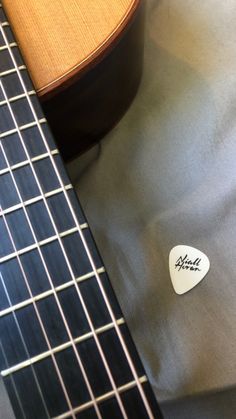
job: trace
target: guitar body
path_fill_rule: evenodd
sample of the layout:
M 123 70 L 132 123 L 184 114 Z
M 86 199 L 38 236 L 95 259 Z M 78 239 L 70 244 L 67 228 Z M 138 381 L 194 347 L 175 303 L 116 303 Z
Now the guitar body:
M 64 159 L 69 159 L 85 150 L 107 133 L 119 120 L 127 109 L 136 93 L 141 78 L 143 57 L 143 37 L 144 5 L 142 0 L 63 0 L 56 0 L 52 2 L 32 0 L 4 0 L 3 4 L 11 23 L 43 108 Z
M 95 112 L 106 105 L 112 111 L 114 99 L 114 91 L 110 97 L 110 106 L 108 99 L 95 103 L 91 92 L 100 90 L 99 79 L 107 89 L 104 73 L 109 66 L 115 70 L 117 85 L 121 84 L 119 63 L 115 66 L 114 55 L 122 57 L 125 51 L 124 38 L 116 39 L 116 30 L 110 33 L 110 53 L 102 41 L 110 23 L 109 16 L 116 16 L 122 28 L 126 26 L 125 21 L 121 19 L 123 8 L 130 4 L 128 0 L 120 0 L 115 7 L 104 0 L 77 1 L 43 0 L 37 5 L 38 0 L 5 0 L 9 17 L 0 3 L 0 244 L 0 375 L 4 381 L 15 415 L 16 419 L 123 419 L 161 419 L 162 415 L 131 337 L 125 320 L 112 288 L 108 274 L 98 251 L 84 214 L 69 179 L 41 107 L 19 48 L 23 45 L 23 53 L 30 67 L 35 62 L 34 82 L 38 92 L 45 105 L 52 101 L 57 111 L 57 123 L 68 141 L 67 129 L 71 124 L 70 112 L 77 118 L 78 104 L 91 112 L 90 126 Z M 69 48 L 88 25 L 89 16 L 94 16 L 94 25 L 84 35 L 84 41 L 77 52 Z M 72 59 L 80 52 L 84 57 L 79 66 L 72 67 Z M 69 142 L 66 157 L 73 154 L 73 143 Z M 132 39 L 132 23 L 129 28 L 122 29 Z M 10 18 L 18 35 L 17 43 L 11 28 Z M 106 16 L 104 28 L 100 23 L 100 12 Z M 72 98 L 73 91 L 82 98 L 80 102 Z M 98 43 L 99 49 L 92 54 L 89 50 Z M 26 46 L 28 41 L 31 52 L 27 59 Z M 23 24 L 17 32 L 17 22 Z M 96 31 L 96 22 L 100 27 L 100 33 Z M 71 71 L 64 72 L 70 63 Z M 82 27 L 73 26 L 73 20 Z M 109 96 L 107 90 L 102 97 Z M 23 21 L 26 12 L 29 17 Z M 44 64 L 40 69 L 42 56 Z M 33 22 L 37 28 L 35 32 Z

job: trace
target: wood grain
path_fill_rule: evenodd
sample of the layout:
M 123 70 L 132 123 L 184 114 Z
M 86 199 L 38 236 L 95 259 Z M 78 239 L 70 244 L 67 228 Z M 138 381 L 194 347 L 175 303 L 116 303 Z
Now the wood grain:
M 118 33 L 139 1 L 135 0 L 39 0 L 4 0 L 3 4 L 6 10 L 14 30 L 38 93 L 42 95 L 62 82 L 75 71 L 86 66 L 93 60 L 95 55 L 107 45 L 117 31 Z

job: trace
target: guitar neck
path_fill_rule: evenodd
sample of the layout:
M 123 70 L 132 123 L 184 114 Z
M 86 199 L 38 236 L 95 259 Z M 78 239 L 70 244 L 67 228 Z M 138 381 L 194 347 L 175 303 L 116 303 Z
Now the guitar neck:
M 95 245 L 87 223 L 64 167 L 58 151 L 38 102 L 34 89 L 2 8 L 0 8 L 0 224 L 1 241 L 0 246 L 0 325 L 1 345 L 0 368 L 17 419 L 70 418 L 161 418 L 158 407 L 119 306 L 115 297 L 105 269 Z

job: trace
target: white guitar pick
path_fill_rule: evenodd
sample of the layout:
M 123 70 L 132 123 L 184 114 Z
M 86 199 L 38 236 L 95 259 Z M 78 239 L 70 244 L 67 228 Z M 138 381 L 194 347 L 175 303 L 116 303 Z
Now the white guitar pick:
M 178 245 L 170 250 L 169 261 L 169 265 L 170 275 L 173 286 L 176 293 L 181 295 L 189 291 L 202 281 L 208 272 L 210 268 L 210 262 L 207 256 L 202 252 L 195 248 L 188 246 L 182 245 Z

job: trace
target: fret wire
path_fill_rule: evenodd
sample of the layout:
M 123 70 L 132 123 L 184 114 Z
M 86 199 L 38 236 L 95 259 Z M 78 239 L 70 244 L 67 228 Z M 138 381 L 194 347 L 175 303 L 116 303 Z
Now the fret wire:
M 131 389 L 135 387 L 137 384 L 135 380 L 134 380 L 119 387 L 118 388 L 118 393 L 122 393 Z M 114 397 L 114 391 L 110 391 L 110 392 L 104 394 L 96 398 L 97 403 L 100 403 Z M 82 405 L 78 406 L 79 407 L 73 409 L 74 413 L 79 413 L 91 407 L 93 407 L 92 406 L 91 402 L 87 402 Z M 54 419 L 65 419 L 69 417 L 70 417 L 71 412 L 67 412 L 63 414 L 53 418 Z M 143 376 L 139 378 L 139 380 L 140 384 L 144 384 L 148 381 L 146 376 Z
M 99 277 L 96 272 L 96 267 L 93 258 L 89 249 L 85 238 L 82 232 L 79 228 L 78 222 L 75 213 L 68 196 L 64 189 L 64 194 L 73 217 L 75 222 L 78 227 L 80 236 L 87 254 L 88 258 L 93 269 L 94 270 L 96 279 L 102 294 L 108 310 L 110 315 L 113 322 L 115 322 L 115 317 L 111 306 Z M 116 331 L 126 357 L 134 378 L 137 382 L 138 389 L 142 399 L 145 407 L 150 418 L 154 418 L 148 401 L 144 391 L 138 380 L 138 376 L 132 359 L 129 353 L 128 349 L 121 332 L 118 326 L 115 324 Z M 28 95 L 27 99 L 41 135 L 47 149 L 49 148 L 43 131 L 41 127 L 32 103 Z M 9 47 L 9 52 L 11 56 L 23 88 L 27 96 L 27 91 L 27 90 L 13 54 Z M 58 170 L 56 166 L 55 162 L 51 156 L 51 161 L 60 183 L 62 188 L 64 186 Z M 120 406 L 123 414 L 124 409 L 120 398 L 117 393 L 117 400 Z M 75 281 L 75 286 L 80 299 L 80 293 L 78 287 L 78 285 Z M 6 43 L 8 44 L 8 42 L 4 32 L 4 30 L 2 30 Z M 98 347 L 100 342 L 96 342 Z
M 11 374 L 10 376 L 10 380 L 12 385 L 18 402 L 21 412 L 23 416 L 23 419 L 27 419 L 21 402 L 20 398 L 15 382 L 14 378 Z M 2 343 L 0 339 L 0 345 L 4 360 L 7 366 L 8 367 L 9 367 L 6 353 L 2 344 Z
M 13 42 L 9 44 L 10 49 L 11 48 L 16 47 L 18 46 L 16 42 Z M 6 45 L 2 46 L 0 46 L 0 51 L 2 51 L 8 49 L 8 46 Z
M 111 317 L 112 321 L 115 322 L 115 317 L 111 306 L 99 277 L 97 273 L 94 261 L 82 231 L 79 226 L 78 221 L 71 203 L 63 184 L 60 174 L 53 158 L 51 156 L 51 161 L 60 183 L 72 215 L 75 222 L 78 227 L 80 236 L 85 249 L 89 260 L 92 267 L 94 271 L 96 279 Z M 138 376 L 133 362 L 128 350 L 125 342 L 121 332 L 118 326 L 114 323 L 115 325 L 116 331 L 126 357 L 134 378 L 136 380 L 138 388 L 146 410 L 150 418 L 154 418 L 153 417 L 150 406 L 144 391 L 138 380 Z M 27 95 L 27 99 L 41 135 L 47 149 L 49 148 L 48 144 L 38 118 L 35 111 L 32 103 L 29 96 L 27 94 L 27 90 L 24 83 L 22 76 L 18 67 L 15 59 L 10 48 L 9 47 L 9 52 L 11 56 L 23 88 L 26 95 Z M 123 405 L 118 393 L 116 391 L 116 397 L 124 417 L 126 417 L 124 410 Z M 96 342 L 103 360 L 106 361 L 105 357 L 102 351 L 98 340 L 96 338 Z M 81 298 L 80 291 L 78 285 L 75 280 L 75 286 L 80 299 Z M 8 42 L 4 31 L 1 27 L 2 33 L 6 43 L 8 44 Z M 113 379 L 108 366 L 109 378 L 113 380 Z M 87 310 L 84 304 L 86 310 L 85 315 Z M 83 299 L 80 300 L 83 302 Z
M 30 365 L 33 376 L 43 404 L 48 419 L 50 418 L 50 417 L 46 404 L 45 400 L 43 396 L 41 388 L 33 365 Z M 15 313 L 13 313 L 13 317 L 23 345 L 24 349 L 26 353 L 26 357 L 27 356 L 29 360 L 30 358 L 29 352 L 22 333 L 18 320 Z M 11 307 L 12 303 L 10 297 L 3 279 L 1 272 L 0 273 L 0 279 L 6 295 L 8 302 L 10 305 Z M 7 229 L 8 227 L 4 218 L 4 222 L 6 226 Z
M 57 240 L 58 239 L 58 235 L 54 235 L 43 240 L 39 241 L 36 240 L 35 243 L 19 250 L 17 250 L 10 254 L 1 258 L 0 259 L 0 264 L 13 259 L 18 255 L 22 255 L 31 251 L 39 248 L 45 245 L 53 242 Z M 59 233 L 60 238 L 62 238 L 73 234 L 77 232 L 79 232 L 78 231 L 77 227 L 75 227 L 70 229 L 63 232 Z M 81 225 L 82 230 L 83 229 L 87 229 L 89 224 L 85 223 Z M 23 209 L 24 211 L 24 206 Z
M 13 306 L 7 308 L 0 311 L 0 318 L 13 312 L 14 311 L 21 309 L 29 305 L 34 301 L 39 301 L 53 295 L 53 291 L 51 289 L 40 294 L 38 294 L 32 298 L 23 301 Z M 74 281 L 68 281 L 54 288 L 57 293 L 62 291 L 74 285 Z M 83 282 L 90 278 L 94 277 L 94 275 L 93 271 L 89 273 L 76 278 L 77 283 Z M 96 270 L 100 274 L 105 273 L 105 269 L 106 268 L 102 267 Z
M 21 66 L 16 67 L 18 68 L 14 68 L 1 72 L 0 73 L 0 77 L 4 77 L 11 74 L 16 73 L 17 73 L 17 70 L 26 70 L 26 66 L 25 65 L 21 65 Z M 3 24 L 1 24 L 1 27 L 3 27 Z M 7 49 L 9 50 L 9 46 Z M 9 45 L 8 43 L 7 45 Z
M 137 385 L 137 381 L 136 376 L 134 382 L 133 380 L 133 385 Z M 63 416 L 64 417 L 66 417 L 71 416 L 71 412 L 72 414 L 71 410 L 66 416 Z M 8 26 L 8 25 L 7 21 L 6 23 L 1 26 Z M 138 379 L 138 383 L 140 386 L 141 379 Z M 121 386 L 118 390 L 118 391 L 122 391 L 122 387 Z M 153 417 L 152 413 L 150 414 L 149 412 L 149 416 L 152 417 Z M 112 392 L 114 393 L 115 396 L 116 391 Z M 147 410 L 148 412 L 149 410 L 149 405 Z M 99 399 L 95 399 L 98 401 L 99 403 Z M 145 380 L 146 381 L 147 381 L 146 377 Z M 62 417 L 62 416 L 60 416 L 61 419 Z M 75 408 L 74 411 L 76 411 Z M 90 405 L 91 407 L 91 402 Z M 125 387 L 124 385 L 123 387 Z M 146 406 L 146 403 L 145 404 Z M 59 416 L 58 418 L 59 419 Z
M 119 405 L 124 418 L 128 419 L 125 411 L 124 406 L 119 394 L 111 371 L 108 364 L 104 353 L 95 331 L 92 321 L 81 293 L 77 283 L 75 280 L 75 276 L 71 264 L 67 255 L 59 233 L 57 233 L 58 239 L 60 246 L 71 276 L 72 280 L 74 280 L 75 287 L 86 317 L 93 334 L 94 339 L 112 387 L 115 392 L 117 401 Z M 9 53 L 12 59 L 13 64 L 14 64 L 23 88 L 27 96 L 27 100 L 30 107 L 43 140 L 48 151 L 49 147 L 36 114 L 35 110 L 30 98 L 27 94 L 27 90 L 25 86 L 14 56 L 10 48 L 9 49 Z M 65 196 L 66 200 L 68 204 L 80 236 L 86 250 L 86 254 L 89 251 L 90 259 L 92 259 L 89 249 L 85 247 L 85 243 L 84 236 L 81 237 L 81 233 L 82 231 L 78 223 L 76 215 L 65 190 L 63 182 L 54 160 L 52 156 L 50 156 L 51 161 L 60 184 L 63 189 Z M 48 204 L 45 199 L 44 202 L 48 212 L 50 219 L 55 230 L 56 233 L 57 229 L 50 211 Z M 12 108 L 8 100 L 8 106 L 13 120 L 17 130 L 17 125 Z M 31 168 L 36 181 L 38 185 L 39 189 L 41 189 L 40 185 L 38 181 L 37 176 L 33 167 L 33 165 Z M 25 148 L 24 142 L 19 129 L 18 128 L 18 133 L 23 147 Z M 5 40 L 6 44 L 10 45 L 9 44 L 3 29 L 1 28 L 3 36 Z M 99 417 L 101 416 L 96 405 L 95 406 L 96 410 Z M 28 218 L 28 220 L 31 230 L 32 227 Z M 61 313 L 62 317 L 64 316 L 63 310 Z M 4 94 L 6 101 L 8 97 Z M 79 363 L 79 353 L 77 358 Z M 25 149 L 26 154 L 29 153 Z M 115 320 L 113 315 L 113 323 Z M 95 266 L 93 264 L 93 271 Z M 54 296 L 56 299 L 56 292 Z M 65 326 L 66 324 L 66 318 L 65 320 Z M 4 92 L 3 85 L 2 87 Z
M 23 208 L 23 206 L 28 206 L 32 204 L 40 201 L 43 200 L 43 196 L 42 195 L 38 195 L 40 196 L 35 197 L 23 202 L 10 207 L 3 210 L 0 209 L 0 216 L 3 214 L 8 214 L 18 210 L 19 209 Z M 57 188 L 57 189 L 50 191 L 44 194 L 45 198 L 51 197 L 63 192 L 63 189 L 61 188 Z M 65 187 L 66 190 L 70 190 L 74 188 L 73 187 L 71 184 L 67 184 Z
M 45 153 L 34 157 L 29 160 L 25 160 L 15 164 L 9 168 L 7 168 L 0 170 L 0 176 L 2 175 L 10 172 L 10 170 L 15 170 L 23 167 L 29 165 L 30 161 L 33 163 L 34 162 L 48 158 L 50 154 L 54 155 L 58 155 L 59 154 L 59 150 L 57 149 L 55 149 L 51 151 L 51 153 Z
M 52 353 L 51 357 L 60 383 L 65 396 L 65 399 L 70 410 L 72 409 L 72 405 L 66 389 L 58 366 L 54 355 Z M 48 338 L 42 321 L 37 307 L 35 302 L 33 302 L 34 309 L 40 325 L 42 331 L 47 345 L 50 350 L 51 346 Z M 18 188 L 6 155 L 3 147 L 1 142 L 1 148 L 15 187 L 18 195 L 22 204 L 23 202 L 21 195 Z M 43 403 L 45 410 L 47 413 L 48 418 L 50 417 L 47 408 L 36 374 L 32 366 L 33 375 Z M 15 125 L 17 127 L 16 121 L 9 102 L 4 88 L 0 79 L 1 88 L 9 109 Z M 28 289 L 30 296 L 33 297 L 22 265 L 20 260 L 19 253 L 16 256 Z M 27 352 L 29 359 L 29 354 L 17 319 L 14 311 L 13 316 L 21 337 L 22 342 Z M 10 231 L 6 220 L 5 215 L 2 215 L 6 227 L 12 244 L 16 253 L 16 247 L 12 235 Z M 11 306 L 13 306 L 10 299 L 5 285 L 1 275 L 1 281 L 2 279 L 4 289 L 6 293 Z M 27 212 L 25 207 L 23 204 L 23 210 L 27 219 L 29 220 Z M 36 238 L 33 230 L 32 233 L 35 240 Z M 75 415 L 73 413 L 72 416 L 75 419 Z M 30 161 L 31 165 L 33 163 Z M 20 130 L 19 133 L 21 135 Z
M 94 402 L 94 407 L 97 413 L 98 418 L 102 419 L 98 408 L 95 402 L 95 398 L 85 370 L 78 352 L 74 343 L 73 342 L 73 338 L 68 324 L 65 317 L 51 278 L 46 263 L 39 245 L 37 242 L 36 237 L 27 212 L 20 193 L 17 185 L 12 171 L 10 171 L 11 176 L 18 195 L 20 200 L 23 205 L 23 210 L 29 225 L 30 229 L 35 241 L 35 245 L 32 245 L 30 250 L 32 250 L 32 246 L 36 247 L 38 251 L 43 265 L 55 299 L 65 327 L 72 344 L 73 349 L 87 387 L 89 393 L 91 398 Z M 49 208 L 48 204 L 45 198 L 34 168 L 31 161 L 30 162 L 31 168 L 39 189 L 43 198 L 44 203 L 46 207 L 56 234 L 57 233 L 55 238 L 60 242 L 62 248 L 62 243 L 60 235 L 57 229 Z M 58 366 L 54 358 L 54 365 L 59 379 L 68 404 L 70 408 L 72 408 L 70 400 L 66 389 Z M 45 329 L 36 305 L 34 302 L 33 305 L 35 310 L 41 327 L 46 341 L 50 345 Z M 18 251 L 18 255 L 15 250 L 16 256 L 20 265 L 31 298 L 33 297 L 27 278 L 25 274 L 24 269 L 20 261 L 19 254 L 23 251 Z M 28 152 L 26 148 L 20 131 L 18 129 L 18 133 L 22 143 L 25 152 L 29 159 Z M 18 127 L 10 104 L 8 100 L 8 106 L 13 120 L 16 127 Z M 9 163 L 2 144 L 1 145 L 2 151 L 9 168 Z M 1 81 L 0 82 L 1 86 L 5 98 L 7 101 L 7 96 Z M 43 242 L 45 243 L 45 239 Z
M 66 400 L 68 406 L 71 411 L 72 409 L 72 405 L 68 394 L 61 375 L 57 362 L 53 353 L 51 355 L 52 361 L 54 366 Z M 33 300 L 33 306 L 43 334 L 47 345 L 50 351 L 51 345 L 47 336 L 47 334 L 36 304 Z M 26 284 L 26 286 L 31 298 L 33 297 L 33 295 L 30 287 L 22 264 L 20 258 L 19 254 L 16 254 L 16 257 Z M 44 398 L 37 377 L 37 375 L 34 370 L 33 366 L 31 366 L 35 381 L 44 406 L 47 413 L 48 418 L 50 418 Z M 30 359 L 28 350 L 16 316 L 15 312 L 12 312 L 13 316 L 21 337 L 22 342 L 27 353 L 28 359 Z M 10 240 L 15 251 L 15 253 L 17 252 L 13 237 L 9 228 L 5 215 L 2 215 Z M 1 281 L 8 299 L 11 307 L 12 305 L 6 286 L 0 272 Z M 76 419 L 74 414 L 72 415 L 73 419 Z M 11 171 L 11 173 L 14 182 L 14 178 Z M 4 152 L 1 144 L 2 151 Z M 6 158 L 7 165 L 8 162 Z M 17 191 L 19 193 L 18 188 Z
M 15 129 L 10 130 L 0 134 L 0 139 L 2 139 L 9 136 L 10 135 L 17 133 L 18 133 L 18 129 L 19 131 L 23 131 L 36 126 L 39 124 L 35 122 L 31 122 L 31 123 L 26 124 Z M 39 121 L 40 124 L 42 124 L 46 123 L 46 119 L 45 118 L 41 118 Z M 50 152 L 50 147 L 49 150 Z M 9 103 L 9 100 L 8 101 Z
M 66 320 L 57 295 L 54 290 L 54 296 L 64 324 L 69 337 L 72 342 L 73 349 L 89 392 L 91 399 L 95 400 L 88 378 L 79 355 L 73 342 L 73 338 Z M 18 187 L 11 169 L 10 170 L 10 174 L 20 200 L 23 205 L 22 209 L 26 218 L 35 242 L 38 251 L 51 287 L 53 289 L 54 287 L 40 247 L 36 240 L 36 236 L 25 207 Z M 23 139 L 10 104 L 1 80 L 0 79 L 0 84 L 12 118 L 17 130 L 20 139 L 29 162 L 40 192 L 42 196 L 43 192 L 40 184 L 35 172 L 32 162 L 30 161 L 30 157 L 23 141 Z M 73 408 L 59 368 L 54 355 L 52 355 L 52 360 L 60 383 L 68 405 L 70 410 Z M 45 329 L 36 304 L 33 301 L 33 306 L 37 317 L 47 345 L 50 349 L 50 343 Z M 25 281 L 29 293 L 31 298 L 33 297 L 23 266 L 20 260 L 19 253 L 16 256 Z M 1 142 L 1 148 L 8 167 L 10 167 L 5 151 Z M 62 240 L 58 235 L 54 221 L 51 215 L 51 220 L 55 231 L 57 234 L 57 238 L 60 242 Z M 98 407 L 94 404 L 98 417 L 101 419 L 101 416 Z M 43 196 L 43 200 L 50 214 L 48 204 L 44 196 Z M 4 214 L 3 218 L 7 228 L 8 232 L 10 232 Z M 14 241 L 10 233 L 11 240 L 16 254 L 16 251 Z M 73 418 L 75 419 L 74 415 L 72 414 Z
M 32 300 L 32 303 L 40 325 L 42 331 L 48 347 L 49 349 L 49 353 L 51 357 L 57 374 L 63 390 L 67 403 L 70 409 L 71 412 L 72 410 L 72 405 L 71 403 L 65 386 L 55 357 L 45 329 L 42 321 L 35 301 L 25 273 L 21 262 L 19 256 L 17 256 L 18 262 L 22 273 L 29 293 Z M 12 243 L 14 247 L 14 241 L 11 234 L 4 216 L 3 216 L 6 227 Z M 4 281 L 2 280 L 3 286 L 5 290 L 6 293 L 7 291 Z M 13 312 L 14 319 L 18 323 L 15 313 Z M 74 341 L 73 343 L 70 339 L 71 344 L 72 348 L 74 345 Z M 72 411 L 72 418 L 77 419 L 75 417 Z M 4 376 L 4 372 L 1 372 L 1 375 Z M 24 343 L 24 339 L 22 333 L 21 334 Z M 30 362 L 30 366 L 34 365 L 32 364 L 34 363 Z M 37 380 L 37 376 L 35 372 L 35 376 Z M 10 306 L 12 307 L 12 305 L 10 302 Z M 41 390 L 39 394 L 42 394 Z M 2 279 L 2 275 L 0 274 L 0 275 Z M 30 361 L 30 357 L 28 356 L 28 357 Z M 52 290 L 53 292 L 54 294 L 54 290 Z M 9 374 L 5 374 L 5 376 L 7 375 Z M 42 397 L 43 399 L 43 394 Z
M 10 103 L 13 102 L 15 102 L 21 99 L 23 99 L 27 96 L 24 93 L 16 96 L 13 96 L 8 99 Z M 36 91 L 34 90 L 32 90 L 28 92 L 28 95 L 31 96 L 36 96 Z M 7 103 L 7 101 L 3 100 L 5 101 L 0 101 L 0 106 L 6 105 Z M 0 50 L 1 52 L 1 47 Z
M 54 296 L 63 321 L 65 327 L 69 337 L 72 343 L 73 348 L 77 361 L 79 365 L 90 396 L 93 401 L 96 412 L 99 419 L 102 419 L 97 405 L 96 404 L 94 395 L 85 370 L 79 354 L 73 342 L 73 338 L 70 329 L 63 312 L 60 302 L 56 293 L 54 289 L 53 283 L 42 253 L 39 245 L 37 248 L 46 273 L 51 287 L 54 291 Z M 60 236 L 58 232 L 53 218 L 47 202 L 45 198 L 39 181 L 34 168 L 32 162 L 30 161 L 30 166 L 38 187 L 43 198 L 44 203 L 48 213 L 54 229 L 57 235 L 57 238 L 64 256 L 67 263 L 68 267 L 72 271 L 69 260 L 68 259 Z M 14 114 L 8 99 L 4 88 L 1 81 L 2 90 L 10 112 L 20 139 L 21 143 L 28 158 L 30 160 L 30 157 L 26 148 L 22 137 L 21 132 L 16 121 Z M 16 67 L 16 70 L 28 100 L 29 102 L 29 97 L 19 70 L 16 65 L 15 59 L 10 49 L 9 50 L 12 60 Z M 26 210 L 24 204 L 23 206 L 23 210 L 36 243 L 35 234 Z M 71 408 L 70 401 L 66 390 L 62 378 L 61 373 L 59 378 L 65 394 L 67 402 Z M 11 170 L 11 175 L 19 197 L 22 203 L 23 204 L 22 198 Z M 46 340 L 47 339 L 47 335 L 40 317 L 39 312 L 38 314 L 40 321 L 41 327 L 43 327 L 43 332 Z M 5 41 L 7 45 L 8 43 L 6 36 L 1 26 L 1 31 Z M 34 108 L 30 100 L 30 106 L 32 110 L 33 115 L 36 116 Z M 40 122 L 37 118 L 36 125 L 41 127 Z M 47 146 L 46 148 L 48 152 L 51 152 L 46 141 Z M 63 193 L 65 189 L 65 185 L 63 183 Z M 7 162 L 7 159 L 4 152 L 4 156 Z M 24 270 L 22 264 L 20 268 Z M 60 373 L 59 368 L 57 372 Z M 54 162 L 53 158 L 50 156 L 53 161 Z M 32 296 L 31 292 L 30 294 L 31 298 Z M 25 277 L 28 283 L 26 276 Z M 36 307 L 34 304 L 34 308 Z M 19 261 L 19 254 L 18 259 Z
M 58 353 L 72 346 L 72 341 L 68 341 L 40 354 L 35 356 L 5 370 L 1 371 L 1 376 L 4 377 L 26 368 L 47 358 L 54 354 Z M 83 342 L 93 337 L 93 332 L 87 332 L 85 334 L 73 339 L 73 343 L 76 344 Z M 113 322 L 110 323 L 99 328 L 95 329 L 97 335 L 101 334 L 105 332 L 114 328 Z M 124 325 L 125 321 L 122 317 L 115 322 L 119 325 Z

